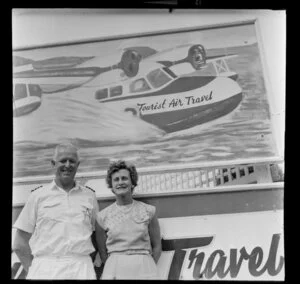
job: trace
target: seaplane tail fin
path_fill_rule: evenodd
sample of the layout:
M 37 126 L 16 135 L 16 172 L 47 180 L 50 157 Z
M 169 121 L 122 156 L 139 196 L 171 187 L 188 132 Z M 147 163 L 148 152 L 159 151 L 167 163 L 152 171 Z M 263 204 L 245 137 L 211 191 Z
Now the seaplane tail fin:
M 224 76 L 229 77 L 235 80 L 237 79 L 237 73 L 231 71 L 226 61 L 226 59 L 233 58 L 239 56 L 236 54 L 230 54 L 226 55 L 222 55 L 212 56 L 207 57 L 206 63 L 211 63 L 213 66 L 215 70 L 217 76 Z

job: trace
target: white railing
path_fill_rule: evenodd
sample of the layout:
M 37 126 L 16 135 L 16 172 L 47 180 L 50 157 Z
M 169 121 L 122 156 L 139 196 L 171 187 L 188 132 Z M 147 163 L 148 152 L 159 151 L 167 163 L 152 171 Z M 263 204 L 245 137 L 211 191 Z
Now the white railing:
M 229 161 L 213 162 L 191 163 L 178 164 L 161 166 L 145 167 L 140 167 L 137 169 L 139 174 L 161 173 L 175 171 L 190 170 L 199 168 L 203 169 L 228 167 L 232 166 L 253 164 L 257 165 L 266 164 L 270 164 L 283 163 L 283 158 L 279 157 L 270 157 L 272 158 L 250 159 L 242 159 Z M 46 176 L 31 176 L 25 177 L 13 178 L 13 184 L 31 184 L 47 182 L 51 180 L 54 176 L 48 175 Z M 97 171 L 95 172 L 80 172 L 75 176 L 79 179 L 105 178 L 107 171 Z
M 138 168 L 138 172 L 139 176 L 138 185 L 135 189 L 135 194 L 149 194 L 153 195 L 158 194 L 197 191 L 202 192 L 215 189 L 223 190 L 228 186 L 252 184 L 271 183 L 275 181 L 283 181 L 283 178 L 279 179 L 274 179 L 274 165 L 284 162 L 280 159 L 265 158 L 260 160 L 251 160 L 198 164 L 187 164 L 164 167 Z M 48 183 L 53 178 L 49 176 L 45 177 L 39 177 L 20 179 L 15 179 L 13 186 L 13 206 L 20 206 L 25 203 L 31 190 L 39 185 Z M 77 179 L 83 184 L 92 187 L 96 192 L 97 198 L 108 198 L 113 197 L 111 191 L 107 187 L 105 181 L 106 171 L 95 173 L 81 173 L 77 175 Z
M 167 192 L 195 189 L 202 189 L 233 184 L 242 184 L 254 182 L 257 182 L 257 167 L 253 165 L 240 166 L 226 167 L 190 170 L 181 169 L 180 171 L 173 171 L 165 173 L 147 174 L 141 174 L 137 188 L 135 189 L 136 193 L 158 192 L 169 191 Z

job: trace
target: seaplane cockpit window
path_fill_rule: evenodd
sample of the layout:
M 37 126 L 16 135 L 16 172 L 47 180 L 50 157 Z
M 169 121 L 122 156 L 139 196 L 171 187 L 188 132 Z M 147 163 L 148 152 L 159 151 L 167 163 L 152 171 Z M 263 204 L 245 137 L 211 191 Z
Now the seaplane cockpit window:
M 171 81 L 171 78 L 161 69 L 156 69 L 152 71 L 147 75 L 147 77 L 148 79 L 153 86 L 154 88 L 158 88 L 170 81 Z
M 161 68 L 172 77 L 175 78 L 179 77 L 168 68 L 164 67 L 165 68 Z
M 111 87 L 110 90 L 110 97 L 118 96 L 122 94 L 122 86 L 120 85 L 121 86 Z
M 150 87 L 144 78 L 140 78 L 142 79 L 139 79 L 131 83 L 129 88 L 131 93 L 146 91 L 151 89 Z
M 27 93 L 26 86 L 25 84 L 16 84 L 15 86 L 14 99 L 16 100 L 20 99 L 25 98 L 27 97 Z
M 104 99 L 108 97 L 108 90 L 106 87 L 105 89 L 101 89 L 96 91 L 95 94 L 95 99 L 98 100 Z

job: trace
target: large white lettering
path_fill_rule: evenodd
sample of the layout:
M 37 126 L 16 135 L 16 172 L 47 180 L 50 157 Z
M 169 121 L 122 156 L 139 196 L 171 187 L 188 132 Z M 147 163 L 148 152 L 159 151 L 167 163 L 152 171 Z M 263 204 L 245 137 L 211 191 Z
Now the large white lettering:
M 243 263 L 247 263 L 248 271 L 251 276 L 258 277 L 266 273 L 273 277 L 279 274 L 283 268 L 284 262 L 284 257 L 280 255 L 278 260 L 278 248 L 280 240 L 280 234 L 273 234 L 269 250 L 267 253 L 263 251 L 262 247 L 257 246 L 248 252 L 245 246 L 239 249 L 235 248 L 230 249 L 229 255 L 227 254 L 221 249 L 217 249 L 208 255 L 201 251 L 201 247 L 208 246 L 212 241 L 214 237 L 209 237 L 193 239 L 184 239 L 176 240 L 176 243 L 172 244 L 172 240 L 163 241 L 163 250 L 174 250 L 175 252 L 172 259 L 168 276 L 168 279 L 180 279 L 180 274 L 183 269 L 194 269 L 192 274 L 194 279 L 211 279 L 216 276 L 219 279 L 224 279 L 227 275 L 233 279 L 237 277 Z M 186 248 L 195 248 L 187 254 Z M 187 267 L 183 267 L 183 263 L 187 263 Z M 183 261 L 187 258 L 187 262 Z

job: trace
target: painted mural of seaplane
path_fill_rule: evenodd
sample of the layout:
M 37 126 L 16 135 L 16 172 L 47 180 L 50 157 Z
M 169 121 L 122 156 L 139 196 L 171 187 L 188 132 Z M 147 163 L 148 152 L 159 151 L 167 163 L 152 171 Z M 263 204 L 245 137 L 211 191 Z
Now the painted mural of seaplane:
M 136 47 L 124 48 L 121 53 L 121 59 L 118 63 L 112 64 L 108 62 L 117 62 L 114 55 L 103 58 L 97 57 L 78 58 L 74 57 L 61 58 L 57 57 L 38 61 L 32 61 L 28 64 L 20 65 L 14 69 L 13 80 L 28 80 L 28 83 L 39 85 L 43 93 L 55 93 L 76 88 L 84 88 L 83 92 L 85 97 L 91 97 L 97 102 L 111 105 L 118 110 L 128 112 L 147 122 L 155 125 L 167 132 L 172 132 L 192 127 L 217 118 L 226 115 L 238 106 L 242 99 L 242 90 L 236 81 L 238 75 L 234 72 L 229 70 L 226 59 L 237 56 L 233 54 L 227 55 L 207 56 L 205 48 L 199 44 L 185 44 L 159 52 L 149 47 Z M 201 75 L 201 70 L 206 68 L 211 63 L 215 71 L 215 75 Z

